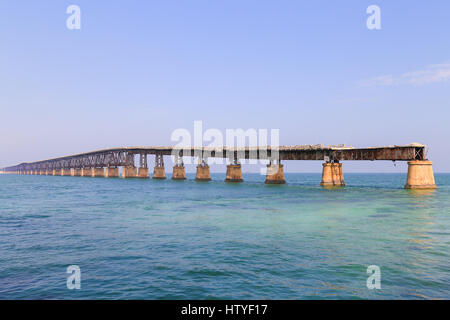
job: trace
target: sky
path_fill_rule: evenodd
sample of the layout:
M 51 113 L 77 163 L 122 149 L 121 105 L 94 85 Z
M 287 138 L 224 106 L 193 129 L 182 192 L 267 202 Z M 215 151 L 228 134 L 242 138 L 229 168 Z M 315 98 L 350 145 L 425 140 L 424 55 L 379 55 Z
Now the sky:
M 119 1 L 45 1 L 2 0 L 0 4 L 0 167 L 104 148 L 126 146 L 172 145 L 171 135 L 176 129 L 185 128 L 193 132 L 194 120 L 202 121 L 204 130 L 215 127 L 225 133 L 225 129 L 280 129 L 280 145 L 325 144 L 344 144 L 358 147 L 407 144 L 417 142 L 427 145 L 429 159 L 433 161 L 435 172 L 450 172 L 447 149 L 450 136 L 450 1 L 383 1 L 379 0 L 313 1 L 261 0 Z M 406 163 L 344 161 L 344 172 L 406 172 Z M 321 172 L 320 162 L 285 162 L 286 172 Z M 366 8 L 375 4 L 381 9 L 381 30 L 368 30 Z M 68 5 L 78 5 L 81 10 L 81 29 L 69 30 L 66 25 Z

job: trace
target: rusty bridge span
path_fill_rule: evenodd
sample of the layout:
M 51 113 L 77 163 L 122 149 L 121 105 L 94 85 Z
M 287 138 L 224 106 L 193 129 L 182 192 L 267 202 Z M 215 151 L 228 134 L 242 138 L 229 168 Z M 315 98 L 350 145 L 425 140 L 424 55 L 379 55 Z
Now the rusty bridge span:
M 266 183 L 275 184 L 281 184 L 285 183 L 282 161 L 289 160 L 319 160 L 324 161 L 323 166 L 321 186 L 345 186 L 342 165 L 342 161 L 361 160 L 373 160 L 408 161 L 408 174 L 405 188 L 436 188 L 432 167 L 432 162 L 426 159 L 425 145 L 415 143 L 409 145 L 357 148 L 342 146 L 307 145 L 301 146 L 259 147 L 154 147 L 128 147 L 104 149 L 34 162 L 26 162 L 13 166 L 2 168 L 1 173 L 9 173 L 31 175 L 76 176 L 103 177 L 120 177 L 119 167 L 122 167 L 122 178 L 149 178 L 149 170 L 147 164 L 148 155 L 155 155 L 155 165 L 152 178 L 157 179 L 165 179 L 164 156 L 174 156 L 174 162 L 172 180 L 182 180 L 186 179 L 183 157 L 196 157 L 198 161 L 196 176 L 197 181 L 211 181 L 208 158 L 229 158 L 225 182 L 243 182 L 240 160 L 245 159 L 266 159 L 270 162 L 267 166 Z M 139 158 L 139 166 L 135 165 L 135 156 Z

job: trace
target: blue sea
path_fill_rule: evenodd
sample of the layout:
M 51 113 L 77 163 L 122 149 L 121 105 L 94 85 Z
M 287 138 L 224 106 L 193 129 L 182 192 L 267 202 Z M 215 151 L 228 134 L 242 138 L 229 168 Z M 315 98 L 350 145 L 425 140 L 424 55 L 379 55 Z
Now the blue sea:
M 345 180 L 348 186 L 338 189 L 324 189 L 319 186 L 320 174 L 286 174 L 287 185 L 264 185 L 264 176 L 246 173 L 242 184 L 224 184 L 224 174 L 213 174 L 211 183 L 195 182 L 193 174 L 185 181 L 42 176 L 0 175 L 0 299 L 450 299 L 450 174 L 435 174 L 438 189 L 434 191 L 419 191 L 403 190 L 407 174 L 347 174 Z M 70 290 L 67 286 L 67 268 L 76 264 L 81 270 L 81 288 Z M 367 268 L 372 265 L 379 266 L 381 289 L 368 289 L 366 282 L 368 277 Z

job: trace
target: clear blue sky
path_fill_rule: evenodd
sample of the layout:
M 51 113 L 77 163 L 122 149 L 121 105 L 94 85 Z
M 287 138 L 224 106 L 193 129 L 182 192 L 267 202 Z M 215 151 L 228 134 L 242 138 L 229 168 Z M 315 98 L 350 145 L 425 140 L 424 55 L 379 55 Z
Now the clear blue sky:
M 194 120 L 202 120 L 205 128 L 268 128 L 279 128 L 281 145 L 343 143 L 355 146 L 393 145 L 419 142 L 430 146 L 429 156 L 436 172 L 450 172 L 448 149 L 450 134 L 450 1 L 282 1 L 269 0 L 111 1 L 36 1 L 4 0 L 0 4 L 0 117 L 0 167 L 18 163 L 109 147 L 143 145 L 171 145 L 170 134 L 177 128 L 192 129 Z M 405 172 L 406 165 L 393 168 L 392 163 L 349 163 L 344 164 L 348 171 L 376 171 Z M 68 30 L 66 9 L 71 3 L 81 7 L 81 30 Z M 368 30 L 366 9 L 371 3 L 381 7 L 381 30 Z M 288 171 L 321 171 L 320 162 L 288 164 Z

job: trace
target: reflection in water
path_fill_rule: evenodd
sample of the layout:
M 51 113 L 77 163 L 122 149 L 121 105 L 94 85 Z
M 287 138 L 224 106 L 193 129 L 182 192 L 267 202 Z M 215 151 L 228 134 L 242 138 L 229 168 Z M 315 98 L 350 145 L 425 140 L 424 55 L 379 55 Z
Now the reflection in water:
M 418 198 L 426 197 L 432 195 L 436 192 L 436 189 L 406 189 L 407 193 L 415 197 L 420 197 Z

